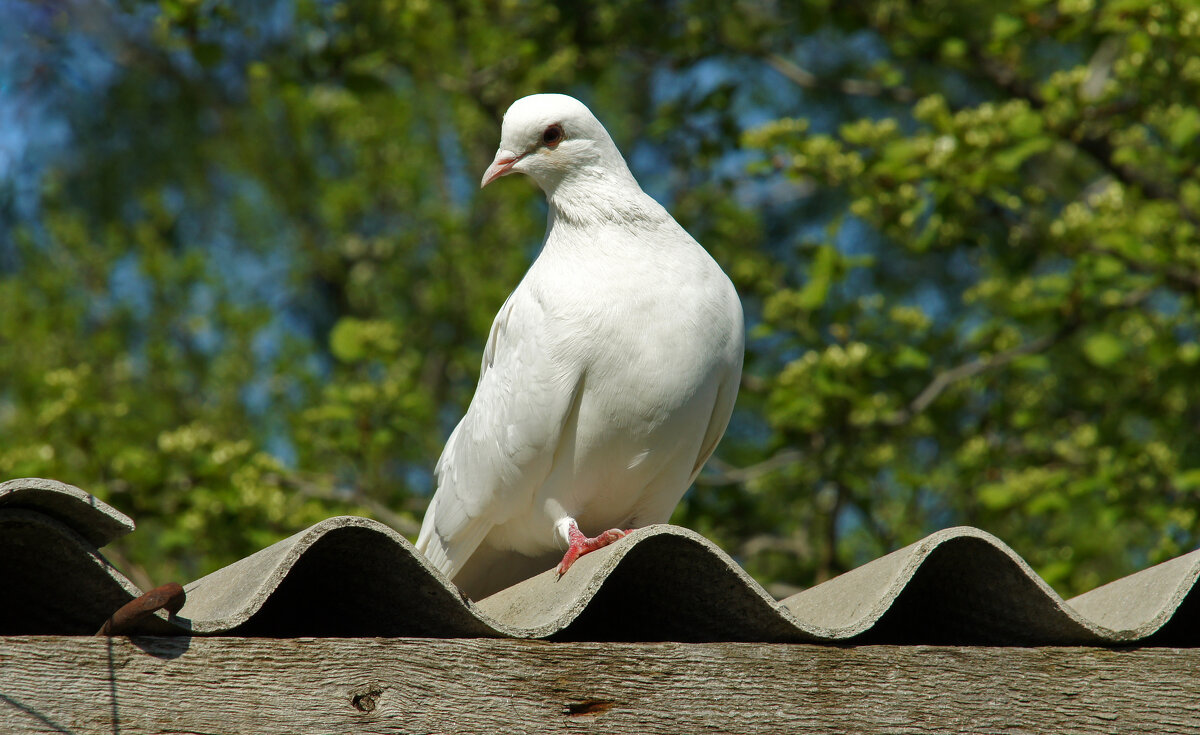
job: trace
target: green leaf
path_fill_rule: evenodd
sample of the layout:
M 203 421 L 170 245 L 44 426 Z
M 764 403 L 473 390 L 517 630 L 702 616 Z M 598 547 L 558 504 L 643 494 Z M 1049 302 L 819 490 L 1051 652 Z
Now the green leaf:
M 1177 149 L 1185 147 L 1200 133 L 1200 110 L 1194 107 L 1186 107 L 1174 121 L 1169 128 L 1169 137 L 1172 146 Z
M 1200 490 L 1200 468 L 1183 471 L 1174 477 L 1174 485 L 1181 491 L 1186 492 Z
M 910 368 L 921 369 L 927 369 L 930 363 L 929 356 L 910 345 L 902 345 L 897 352 L 894 360 L 896 368 L 906 369 Z
M 339 360 L 346 363 L 357 362 L 365 356 L 365 348 L 363 324 L 360 320 L 348 317 L 339 320 L 330 332 L 330 349 L 333 355 Z
M 798 292 L 795 301 L 804 309 L 810 311 L 816 310 L 825 304 L 837 270 L 837 265 L 840 257 L 838 252 L 833 246 L 823 245 L 817 249 L 809 269 L 808 280 Z
M 994 159 L 997 168 L 1003 171 L 1016 171 L 1026 160 L 1032 156 L 1050 149 L 1053 145 L 1053 141 L 1048 137 L 1040 136 L 1025 140 L 1018 144 L 1008 148 L 997 154 Z
M 1022 22 L 1014 16 L 1003 13 L 999 13 L 993 18 L 992 31 L 993 40 L 1001 41 L 1005 41 L 1011 38 L 1020 32 L 1024 26 Z
M 1089 336 L 1084 342 L 1083 347 L 1084 353 L 1090 362 L 1099 367 L 1110 367 L 1123 358 L 1127 350 L 1127 343 L 1123 339 L 1109 333 L 1098 333 Z
M 941 48 L 941 54 L 945 59 L 959 60 L 965 57 L 968 51 L 968 45 L 962 38 L 947 38 L 942 41 Z

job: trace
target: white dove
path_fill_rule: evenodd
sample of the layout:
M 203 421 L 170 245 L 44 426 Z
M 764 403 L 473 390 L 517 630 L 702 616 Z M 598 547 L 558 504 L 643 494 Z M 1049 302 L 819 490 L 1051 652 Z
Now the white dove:
M 416 547 L 471 598 L 479 599 L 549 567 L 566 550 L 557 569 L 561 577 L 578 557 L 620 539 L 628 529 L 666 521 L 723 436 L 733 408 L 743 366 L 744 318 L 737 291 L 715 261 L 656 201 L 642 191 L 605 128 L 581 102 L 563 94 L 537 94 L 515 101 L 504 116 L 499 149 L 480 186 L 514 172 L 530 175 L 546 194 L 549 206 L 548 228 L 539 256 L 496 316 L 485 347 L 478 386 L 466 414 L 451 435 L 436 466 L 438 486 L 424 519 Z

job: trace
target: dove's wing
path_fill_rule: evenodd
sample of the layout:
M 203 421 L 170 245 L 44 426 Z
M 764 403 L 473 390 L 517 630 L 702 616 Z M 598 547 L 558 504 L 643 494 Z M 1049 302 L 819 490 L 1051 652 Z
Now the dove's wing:
M 527 509 L 534 495 L 549 474 L 565 424 L 577 406 L 579 371 L 555 362 L 546 342 L 547 316 L 541 304 L 527 288 L 518 287 L 496 316 L 485 348 L 480 380 L 468 411 L 450 437 L 436 466 L 438 488 L 425 515 L 417 546 L 439 570 L 452 579 L 494 526 Z
M 711 456 L 723 436 L 731 417 L 740 385 L 744 358 L 744 332 L 740 329 L 745 320 L 741 305 L 735 294 L 730 302 L 730 312 L 733 324 L 737 325 L 738 336 L 734 344 L 735 356 L 729 369 L 721 376 L 712 414 L 702 439 L 700 452 L 692 469 L 688 482 L 689 487 L 695 481 L 704 465 Z
M 718 390 L 712 414 L 703 437 L 700 450 L 688 481 L 689 486 L 695 481 L 703 467 L 715 450 L 727 427 L 732 414 L 740 382 L 742 364 L 740 359 L 735 368 L 729 370 L 722 380 Z

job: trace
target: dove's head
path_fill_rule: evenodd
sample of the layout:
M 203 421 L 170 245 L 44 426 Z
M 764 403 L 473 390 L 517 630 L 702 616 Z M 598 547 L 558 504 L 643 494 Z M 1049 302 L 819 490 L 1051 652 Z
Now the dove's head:
M 530 175 L 549 195 L 564 181 L 576 177 L 599 177 L 633 181 L 628 168 L 608 133 L 587 107 L 573 97 L 559 94 L 536 94 L 519 99 L 510 106 L 503 119 L 500 145 L 494 160 L 483 176 L 481 188 L 498 178 L 515 172 Z

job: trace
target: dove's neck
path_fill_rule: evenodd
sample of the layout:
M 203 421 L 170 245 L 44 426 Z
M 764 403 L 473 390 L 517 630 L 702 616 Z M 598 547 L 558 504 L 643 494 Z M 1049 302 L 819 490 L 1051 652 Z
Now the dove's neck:
M 631 226 L 656 224 L 669 216 L 659 204 L 643 192 L 623 161 L 616 165 L 581 167 L 546 189 L 549 210 L 549 225 L 582 228 L 611 224 Z

